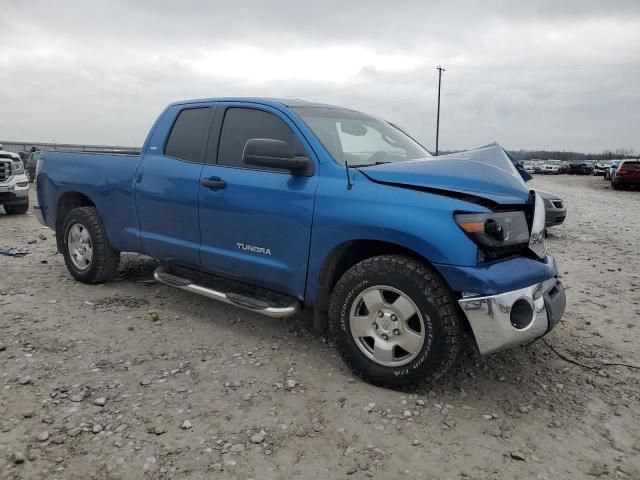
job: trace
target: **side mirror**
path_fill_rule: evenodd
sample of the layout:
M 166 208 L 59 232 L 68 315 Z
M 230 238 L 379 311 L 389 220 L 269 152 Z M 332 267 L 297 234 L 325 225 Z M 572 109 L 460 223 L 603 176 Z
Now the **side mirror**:
M 253 139 L 249 139 L 245 145 L 243 153 L 243 163 L 254 166 L 278 169 L 290 171 L 293 175 L 311 176 L 313 173 L 313 163 L 308 157 L 294 157 L 288 144 L 282 140 L 258 138 Z

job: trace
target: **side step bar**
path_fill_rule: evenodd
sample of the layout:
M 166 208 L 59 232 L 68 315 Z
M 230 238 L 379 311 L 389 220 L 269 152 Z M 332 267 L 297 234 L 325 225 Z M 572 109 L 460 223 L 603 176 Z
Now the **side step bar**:
M 166 266 L 160 266 L 154 272 L 154 279 L 161 283 L 197 294 L 266 316 L 276 318 L 284 318 L 299 313 L 301 309 L 300 301 L 288 306 L 273 306 L 263 300 L 232 292 L 226 293 L 207 287 L 193 283 L 191 280 L 167 272 Z

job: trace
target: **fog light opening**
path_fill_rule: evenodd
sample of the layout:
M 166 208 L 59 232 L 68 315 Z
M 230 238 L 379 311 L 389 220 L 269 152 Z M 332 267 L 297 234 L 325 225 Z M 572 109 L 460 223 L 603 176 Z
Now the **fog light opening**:
M 529 302 L 523 299 L 518 299 L 513 305 L 511 309 L 510 318 L 511 323 L 514 328 L 521 330 L 526 328 L 532 323 L 533 317 L 533 310 Z

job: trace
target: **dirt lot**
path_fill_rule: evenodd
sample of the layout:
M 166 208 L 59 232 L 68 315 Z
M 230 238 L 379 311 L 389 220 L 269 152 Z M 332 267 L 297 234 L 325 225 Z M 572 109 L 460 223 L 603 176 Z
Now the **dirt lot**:
M 53 233 L 41 227 L 32 215 L 12 217 L 0 213 L 0 248 L 28 247 L 32 253 L 20 258 L 0 257 L 0 478 L 161 478 L 284 479 L 293 478 L 548 479 L 607 478 L 640 479 L 640 371 L 606 362 L 640 365 L 640 293 L 640 191 L 612 191 L 600 177 L 536 177 L 532 186 L 563 195 L 570 209 L 566 224 L 553 230 L 548 240 L 567 288 L 568 304 L 564 320 L 546 339 L 559 353 L 591 367 L 583 368 L 559 358 L 543 341 L 483 359 L 467 352 L 449 374 L 424 395 L 410 395 L 371 386 L 351 376 L 327 340 L 311 333 L 309 315 L 280 320 L 264 318 L 149 281 L 155 263 L 144 257 L 125 254 L 118 279 L 103 286 L 88 286 L 72 281 L 56 251 Z

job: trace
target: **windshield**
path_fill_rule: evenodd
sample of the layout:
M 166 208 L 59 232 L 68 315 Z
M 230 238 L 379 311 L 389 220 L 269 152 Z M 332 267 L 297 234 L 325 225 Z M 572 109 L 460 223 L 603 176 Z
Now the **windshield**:
M 347 161 L 349 166 L 359 167 L 431 157 L 430 153 L 414 140 L 398 128 L 382 120 L 358 112 L 336 108 L 314 107 L 294 107 L 293 109 L 304 121 L 318 138 L 337 163 L 344 165 Z
M 548 163 L 546 164 L 553 165 L 560 165 L 562 162 L 558 160 L 550 160 L 546 162 Z

